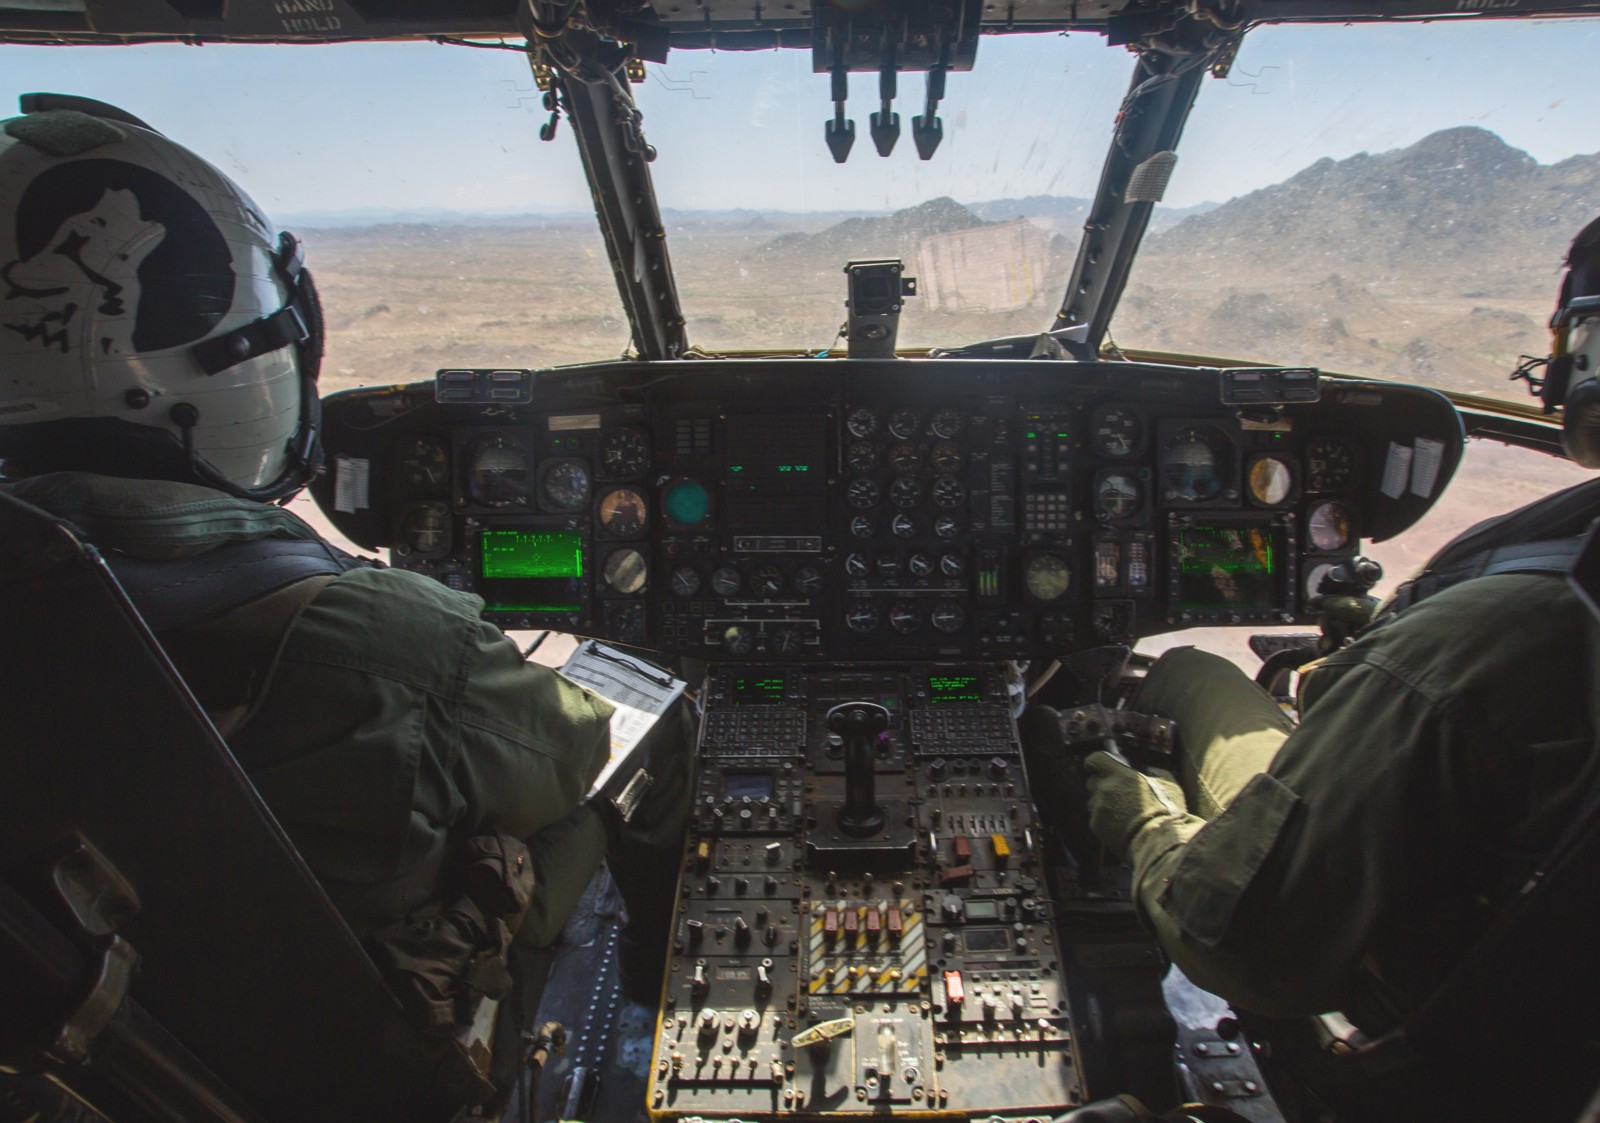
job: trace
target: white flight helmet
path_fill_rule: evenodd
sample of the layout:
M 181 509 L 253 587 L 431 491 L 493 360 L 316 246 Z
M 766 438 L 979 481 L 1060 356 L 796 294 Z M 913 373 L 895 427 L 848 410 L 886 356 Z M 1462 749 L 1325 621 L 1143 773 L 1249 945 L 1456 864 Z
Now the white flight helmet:
M 31 472 L 65 470 L 202 483 L 238 496 L 270 502 L 293 494 L 314 476 L 320 458 L 316 378 L 323 345 L 320 311 L 295 238 L 276 234 L 249 196 L 209 164 L 118 109 L 85 99 L 32 93 L 23 97 L 23 116 L 0 123 L 0 455 Z

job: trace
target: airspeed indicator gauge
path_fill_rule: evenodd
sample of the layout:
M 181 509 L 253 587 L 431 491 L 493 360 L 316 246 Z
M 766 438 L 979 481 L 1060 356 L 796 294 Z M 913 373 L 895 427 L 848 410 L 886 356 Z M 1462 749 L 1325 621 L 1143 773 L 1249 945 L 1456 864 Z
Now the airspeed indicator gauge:
M 1057 554 L 1043 553 L 1031 557 L 1024 566 L 1024 585 L 1029 595 L 1035 600 L 1042 603 L 1051 603 L 1060 599 L 1067 594 L 1071 583 L 1071 571 L 1066 561 Z
M 418 437 L 407 443 L 401 457 L 401 472 L 410 493 L 417 498 L 443 498 L 448 482 L 448 464 L 446 451 L 441 443 L 429 437 Z
M 539 467 L 539 499 L 543 509 L 559 512 L 573 512 L 585 509 L 589 500 L 590 479 L 588 467 L 581 461 L 568 458 L 545 460 Z
M 607 535 L 617 538 L 635 538 L 644 533 L 648 520 L 648 505 L 640 491 L 631 487 L 618 487 L 603 494 L 598 505 L 598 517 L 601 529 Z
M 1092 447 L 1096 455 L 1109 459 L 1125 459 L 1135 455 L 1142 443 L 1142 421 L 1137 411 L 1127 406 L 1102 406 L 1095 410 L 1091 419 L 1090 434 Z
M 606 477 L 614 479 L 634 479 L 643 474 L 650 466 L 650 450 L 648 437 L 642 430 L 631 426 L 612 429 L 603 435 L 599 443 L 600 470 Z

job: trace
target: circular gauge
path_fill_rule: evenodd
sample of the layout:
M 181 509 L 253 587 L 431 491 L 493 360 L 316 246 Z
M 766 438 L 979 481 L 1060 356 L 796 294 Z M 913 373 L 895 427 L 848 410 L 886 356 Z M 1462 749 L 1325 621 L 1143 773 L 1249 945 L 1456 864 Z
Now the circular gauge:
M 918 435 L 921 428 L 920 416 L 917 410 L 907 408 L 894 411 L 890 417 L 888 425 L 890 433 L 901 440 L 908 440 Z
M 904 476 L 914 475 L 921 467 L 921 455 L 916 446 L 908 442 L 901 442 L 891 447 L 888 453 L 889 462 L 897 474 Z
M 1340 550 L 1351 544 L 1355 536 L 1354 522 L 1348 508 L 1341 503 L 1329 501 L 1318 504 L 1312 508 L 1307 519 L 1307 540 L 1312 548 L 1324 552 Z
M 881 621 L 881 611 L 875 603 L 869 600 L 854 600 L 847 606 L 845 618 L 847 626 L 854 632 L 865 633 L 876 630 Z
M 451 525 L 448 511 L 444 503 L 419 503 L 408 507 L 401 528 L 402 545 L 416 552 L 427 555 L 441 555 L 450 551 Z
M 824 582 L 823 574 L 818 568 L 808 565 L 804 565 L 796 569 L 792 580 L 797 591 L 807 595 L 815 594 L 822 589 Z
M 890 609 L 889 620 L 890 626 L 897 632 L 901 634 L 912 634 L 921 627 L 921 615 L 914 602 L 901 601 L 893 604 Z
M 961 577 L 965 570 L 964 560 L 957 554 L 945 554 L 940 557 L 939 566 L 941 574 L 950 577 Z
M 737 569 L 727 566 L 722 566 L 713 571 L 710 578 L 710 585 L 713 592 L 722 597 L 731 597 L 739 593 L 743 584 L 741 575 Z
M 614 551 L 607 558 L 602 571 L 605 582 L 613 592 L 624 595 L 634 595 L 645 587 L 648 574 L 648 566 L 642 554 L 636 549 L 627 548 Z
M 961 506 L 966 497 L 965 487 L 951 476 L 941 476 L 935 480 L 932 489 L 932 498 L 935 505 L 944 509 L 955 509 Z
M 935 605 L 930 615 L 930 619 L 934 628 L 943 633 L 954 633 L 960 630 L 965 622 L 965 610 L 959 602 L 952 600 L 939 600 Z
M 885 578 L 893 578 L 898 576 L 901 570 L 902 564 L 900 557 L 893 553 L 885 553 L 878 557 L 875 564 L 875 568 L 878 575 Z
M 1095 510 L 1097 517 L 1108 520 L 1124 520 L 1137 514 L 1141 506 L 1141 491 L 1139 482 L 1132 473 L 1121 471 L 1104 472 L 1095 482 L 1094 489 Z
M 692 527 L 702 524 L 710 515 L 710 497 L 705 487 L 697 481 L 684 479 L 668 485 L 663 497 L 663 507 L 667 518 L 679 526 Z
M 1055 602 L 1067 594 L 1071 581 L 1071 572 L 1065 560 L 1056 554 L 1045 553 L 1036 555 L 1027 562 L 1024 569 L 1024 584 L 1027 591 L 1036 601 L 1046 603 Z
M 1308 570 L 1305 582 L 1305 591 L 1307 599 L 1320 595 L 1320 590 L 1323 579 L 1335 568 L 1336 563 L 1324 562 L 1310 566 Z
M 649 439 L 643 430 L 630 426 L 613 429 L 604 434 L 599 443 L 599 466 L 606 477 L 618 479 L 631 479 L 642 475 L 650 466 L 650 452 Z
M 621 538 L 636 538 L 645 531 L 648 520 L 648 505 L 643 495 L 636 488 L 620 487 L 611 490 L 602 495 L 598 507 L 598 517 L 601 529 L 610 536 Z
M 950 514 L 942 514 L 936 518 L 934 526 L 935 533 L 939 538 L 948 540 L 956 537 L 961 532 L 961 522 L 957 516 Z
M 483 438 L 477 443 L 471 456 L 469 472 L 469 490 L 473 499 L 480 504 L 493 507 L 527 504 L 529 476 L 526 452 L 505 435 L 494 434 Z
M 724 649 L 731 654 L 738 656 L 746 655 L 754 651 L 757 641 L 755 633 L 742 625 L 734 624 L 726 628 L 722 636 Z
M 858 406 L 849 411 L 846 421 L 848 431 L 857 438 L 868 438 L 878 431 L 879 424 L 879 415 L 875 409 L 865 406 Z
M 890 494 L 890 502 L 900 509 L 909 509 L 915 507 L 920 501 L 922 497 L 922 488 L 920 482 L 914 479 L 898 479 L 891 485 Z
M 1285 458 L 1275 455 L 1265 455 L 1255 459 L 1249 464 L 1246 474 L 1247 487 L 1251 501 L 1262 506 L 1280 506 L 1293 497 L 1296 482 L 1294 468 Z
M 1094 452 L 1099 456 L 1110 459 L 1124 459 L 1133 455 L 1141 445 L 1142 422 L 1138 413 L 1131 408 L 1118 406 L 1103 406 L 1096 409 L 1091 418 L 1090 439 Z
M 933 414 L 930 426 L 935 435 L 946 440 L 959 436 L 965 425 L 965 416 L 961 411 L 953 407 L 942 407 Z
M 697 594 L 701 588 L 701 579 L 699 573 L 691 566 L 680 566 L 674 570 L 670 577 L 669 583 L 671 592 L 676 596 L 685 597 L 691 597 Z
M 851 444 L 846 453 L 846 463 L 852 473 L 864 475 L 870 472 L 876 467 L 878 458 L 878 449 L 871 441 L 860 440 Z
M 927 555 L 921 552 L 912 554 L 907 563 L 908 572 L 915 577 L 926 577 L 932 575 L 934 568 L 934 561 Z
M 570 459 L 547 460 L 539 466 L 539 493 L 541 504 L 547 511 L 570 512 L 583 510 L 588 504 L 590 492 L 590 477 L 588 467 L 581 461 Z
M 1230 466 L 1232 447 L 1221 431 L 1208 424 L 1182 427 L 1168 442 L 1162 456 L 1162 480 L 1169 497 L 1186 502 L 1208 501 L 1224 492 L 1232 483 Z
M 1350 442 L 1340 438 L 1328 437 L 1319 437 L 1310 442 L 1307 448 L 1308 487 L 1315 492 L 1330 492 L 1346 490 L 1354 481 L 1356 468 L 1356 453 Z
M 864 515 L 857 515 L 852 518 L 850 525 L 850 533 L 857 538 L 870 538 L 875 534 L 876 530 L 873 520 Z
M 448 459 L 444 446 L 434 439 L 423 437 L 408 442 L 404 447 L 400 462 L 402 476 L 409 491 L 414 497 L 425 498 L 442 497 L 448 484 Z
M 767 564 L 756 567 L 751 576 L 751 588 L 756 595 L 766 597 L 775 596 L 782 591 L 785 581 L 784 573 L 776 565 Z
M 606 609 L 606 623 L 607 633 L 611 638 L 626 643 L 636 643 L 644 638 L 645 626 L 644 612 L 641 605 L 621 603 L 608 605 Z
M 902 513 L 895 515 L 890 524 L 891 533 L 897 537 L 904 538 L 910 538 L 915 536 L 917 532 L 916 522 L 912 516 Z
M 851 553 L 846 558 L 844 564 L 845 571 L 848 576 L 859 578 L 868 576 L 872 568 L 871 563 L 866 555 L 859 553 Z
M 774 630 L 771 634 L 770 640 L 773 650 L 782 654 L 791 654 L 799 651 L 804 642 L 801 634 L 798 629 L 790 627 L 782 627 Z
M 879 502 L 881 495 L 878 484 L 872 479 L 863 478 L 851 480 L 847 487 L 847 499 L 851 506 L 859 510 L 866 510 L 871 508 Z
M 960 470 L 963 462 L 963 456 L 958 446 L 952 441 L 944 441 L 935 445 L 930 453 L 930 463 L 935 472 L 942 475 L 952 475 Z

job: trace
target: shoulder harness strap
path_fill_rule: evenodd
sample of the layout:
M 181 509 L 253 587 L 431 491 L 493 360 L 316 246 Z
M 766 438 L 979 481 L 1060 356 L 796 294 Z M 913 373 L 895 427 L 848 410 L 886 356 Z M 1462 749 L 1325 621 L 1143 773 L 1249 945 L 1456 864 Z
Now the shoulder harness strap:
M 160 632 L 214 618 L 309 577 L 338 575 L 355 568 L 381 567 L 383 563 L 350 555 L 320 540 L 266 538 L 228 544 L 190 558 L 154 561 L 107 553 L 105 560 L 153 632 Z

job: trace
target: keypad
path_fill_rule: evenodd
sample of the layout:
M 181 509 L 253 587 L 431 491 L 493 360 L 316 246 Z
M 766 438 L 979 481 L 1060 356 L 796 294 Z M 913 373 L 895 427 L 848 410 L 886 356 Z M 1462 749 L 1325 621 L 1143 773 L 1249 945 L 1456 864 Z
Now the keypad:
M 712 709 L 706 714 L 701 741 L 701 749 L 718 756 L 744 756 L 761 757 L 791 755 L 802 751 L 805 734 L 805 717 L 803 713 L 787 707 L 773 706 L 744 706 L 728 709 Z

